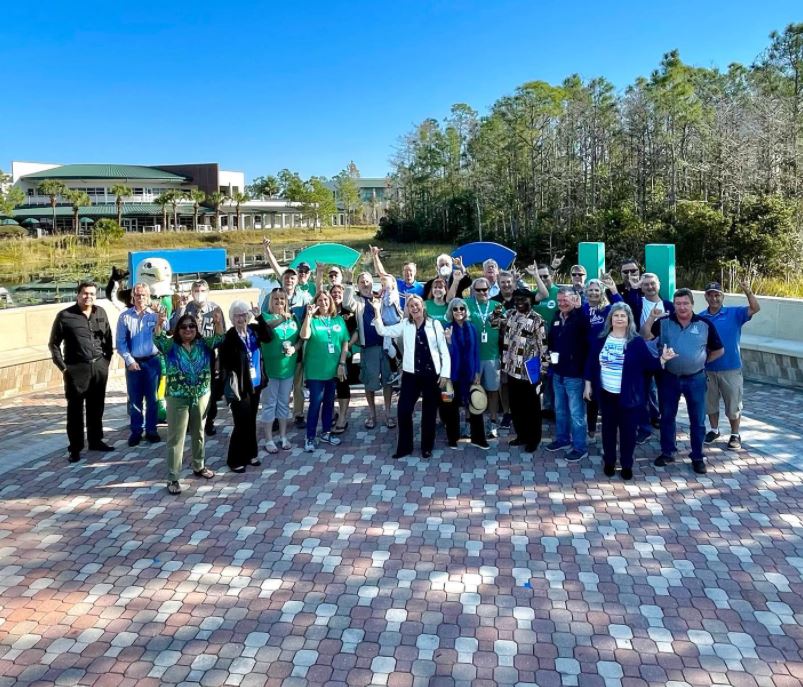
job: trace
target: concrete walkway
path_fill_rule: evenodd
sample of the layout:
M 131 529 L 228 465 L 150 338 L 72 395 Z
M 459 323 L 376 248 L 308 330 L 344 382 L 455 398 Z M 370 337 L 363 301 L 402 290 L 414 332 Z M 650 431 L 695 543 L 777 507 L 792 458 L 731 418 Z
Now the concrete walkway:
M 183 495 L 171 498 L 164 489 L 164 445 L 127 448 L 124 396 L 119 380 L 110 390 L 106 419 L 114 454 L 88 454 L 75 466 L 65 462 L 64 403 L 60 393 L 42 393 L 0 406 L 0 685 L 399 685 L 680 686 L 711 685 L 789 687 L 803 682 L 803 470 L 803 393 L 748 383 L 743 451 L 727 451 L 723 442 L 708 450 L 709 474 L 697 477 L 683 460 L 668 469 L 653 468 L 657 440 L 638 448 L 635 480 L 603 477 L 598 446 L 579 466 L 548 453 L 523 454 L 502 436 L 491 451 L 445 451 L 441 435 L 433 459 L 391 460 L 396 430 L 363 430 L 365 407 L 360 393 L 343 445 L 305 454 L 296 435 L 293 448 L 238 476 L 225 470 L 228 425 L 207 444 L 208 464 L 220 473 L 209 482 L 187 478 Z

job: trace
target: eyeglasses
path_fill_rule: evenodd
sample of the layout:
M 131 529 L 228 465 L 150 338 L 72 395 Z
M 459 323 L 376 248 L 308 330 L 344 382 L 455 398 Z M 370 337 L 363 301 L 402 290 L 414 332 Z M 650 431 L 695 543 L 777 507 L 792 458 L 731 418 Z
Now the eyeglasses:
M 192 324 L 184 324 L 179 327 L 181 329 L 190 330 L 194 330 L 197 328 L 196 325 Z
M 486 292 L 490 289 L 486 288 L 475 288 L 475 291 L 478 292 Z
M 640 271 L 636 268 L 632 269 L 621 269 L 621 273 L 624 274 L 636 274 Z
M 572 271 L 571 276 L 576 277 L 586 276 L 585 275 L 585 273 L 579 272 L 573 272 Z
M 466 308 L 462 306 L 457 306 L 453 308 L 453 312 L 461 311 L 465 312 L 466 310 Z

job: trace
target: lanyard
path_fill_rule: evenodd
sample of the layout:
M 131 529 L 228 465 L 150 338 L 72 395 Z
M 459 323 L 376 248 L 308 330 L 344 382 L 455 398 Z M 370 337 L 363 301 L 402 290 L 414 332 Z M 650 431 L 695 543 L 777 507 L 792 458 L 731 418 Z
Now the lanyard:
M 485 303 L 485 309 L 484 313 L 480 311 L 480 305 L 478 301 L 476 301 L 477 309 L 477 313 L 480 318 L 482 322 L 482 327 L 485 331 L 487 321 L 489 317 L 490 301 Z

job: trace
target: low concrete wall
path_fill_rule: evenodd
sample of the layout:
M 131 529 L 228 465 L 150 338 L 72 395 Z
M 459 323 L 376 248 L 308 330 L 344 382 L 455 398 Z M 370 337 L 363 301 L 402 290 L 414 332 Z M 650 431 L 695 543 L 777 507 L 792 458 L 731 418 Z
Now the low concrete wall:
M 31 392 L 58 388 L 62 387 L 62 375 L 52 362 L 48 346 L 48 342 L 53 322 L 58 312 L 70 305 L 61 303 L 0 310 L 0 400 Z M 228 309 L 232 302 L 238 299 L 256 303 L 259 296 L 259 289 L 216 290 L 210 293 L 211 299 L 222 307 L 228 320 Z M 102 298 L 97 304 L 107 312 L 114 334 L 119 313 L 111 302 Z M 120 374 L 123 369 L 121 358 L 115 354 L 109 374 Z

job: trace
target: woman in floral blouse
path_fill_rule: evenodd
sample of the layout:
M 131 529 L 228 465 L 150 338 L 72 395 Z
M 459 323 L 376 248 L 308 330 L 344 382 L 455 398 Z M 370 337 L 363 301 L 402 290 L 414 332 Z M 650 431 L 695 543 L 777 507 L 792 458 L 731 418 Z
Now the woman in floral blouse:
M 501 372 L 507 377 L 509 402 L 516 438 L 508 442 L 512 446 L 522 446 L 524 451 L 531 453 L 536 451 L 541 441 L 542 426 L 540 398 L 538 394 L 538 381 L 531 382 L 526 369 L 526 363 L 535 357 L 539 362 L 538 368 L 543 369 L 546 348 L 544 342 L 545 336 L 544 319 L 532 309 L 533 295 L 528 289 L 517 289 L 513 294 L 514 307 L 500 324 Z
M 180 317 L 171 337 L 162 332 L 167 319 L 165 310 L 161 310 L 153 333 L 155 345 L 165 357 L 167 385 L 166 395 L 168 433 L 167 450 L 168 492 L 173 495 L 182 493 L 179 478 L 183 453 L 185 436 L 189 427 L 192 450 L 193 475 L 207 479 L 214 477 L 214 472 L 205 466 L 203 427 L 210 396 L 210 365 L 213 350 L 223 339 L 224 328 L 222 314 L 219 309 L 213 313 L 214 335 L 206 338 L 201 336 L 196 320 L 191 314 Z

